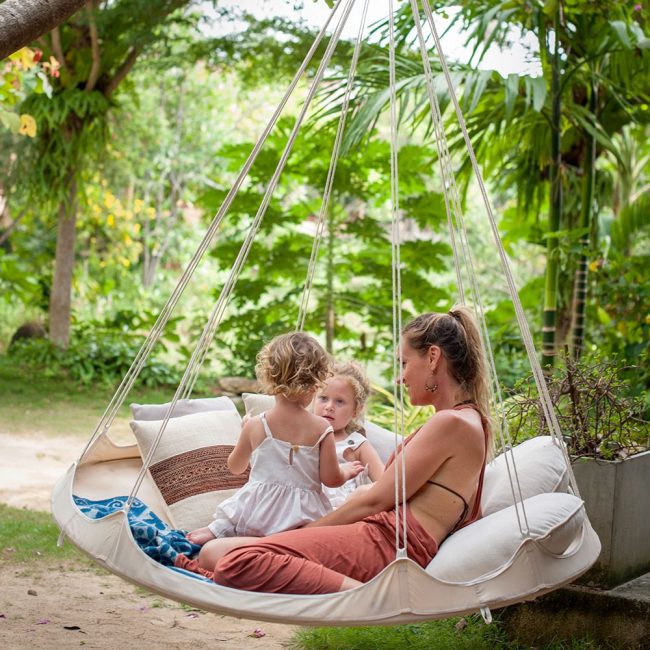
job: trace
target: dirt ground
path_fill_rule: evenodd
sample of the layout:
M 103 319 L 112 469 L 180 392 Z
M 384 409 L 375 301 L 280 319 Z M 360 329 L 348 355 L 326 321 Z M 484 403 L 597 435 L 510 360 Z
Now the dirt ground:
M 99 569 L 78 569 L 50 562 L 31 565 L 7 565 L 0 567 L 0 648 L 11 650 L 27 648 L 66 649 L 80 646 L 96 649 L 135 649 L 164 648 L 277 649 L 291 647 L 296 628 L 292 626 L 237 619 L 196 610 L 149 593 Z M 78 437 L 54 437 L 35 434 L 18 436 L 0 432 L 0 501 L 15 507 L 49 511 L 51 486 L 78 455 L 83 443 Z

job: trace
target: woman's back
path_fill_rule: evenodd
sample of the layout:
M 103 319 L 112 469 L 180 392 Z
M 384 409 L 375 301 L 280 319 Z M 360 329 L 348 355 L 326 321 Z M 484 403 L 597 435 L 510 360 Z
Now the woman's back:
M 488 437 L 487 424 L 472 404 L 462 404 L 451 409 L 440 411 L 405 442 L 407 477 L 412 476 L 410 459 L 416 458 L 419 466 L 433 465 L 438 467 L 433 474 L 426 477 L 420 488 L 407 501 L 416 518 L 431 535 L 440 542 L 456 529 L 474 520 L 479 516 L 480 494 L 485 463 Z M 391 466 L 387 471 L 394 471 Z

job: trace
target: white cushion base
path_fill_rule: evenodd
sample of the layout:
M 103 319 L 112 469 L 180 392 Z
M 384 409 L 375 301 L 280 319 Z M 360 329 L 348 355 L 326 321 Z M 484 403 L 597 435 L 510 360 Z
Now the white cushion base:
M 426 568 L 427 573 L 436 579 L 449 583 L 463 584 L 478 583 L 491 576 L 497 575 L 509 567 L 526 541 L 520 531 L 514 505 L 482 518 L 445 539 L 439 551 Z M 524 505 L 531 539 L 550 555 L 558 556 L 566 552 L 582 530 L 585 514 L 582 500 L 573 495 L 562 493 L 538 494 L 525 500 Z

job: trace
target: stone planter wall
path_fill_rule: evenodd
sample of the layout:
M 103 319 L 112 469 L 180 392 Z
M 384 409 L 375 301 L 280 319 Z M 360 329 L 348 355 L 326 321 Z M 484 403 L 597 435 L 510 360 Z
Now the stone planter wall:
M 602 545 L 601 553 L 595 565 L 584 577 L 584 581 L 611 587 L 650 571 L 650 450 L 621 461 L 606 461 L 583 458 L 577 459 L 572 466 L 591 523 L 599 537 Z

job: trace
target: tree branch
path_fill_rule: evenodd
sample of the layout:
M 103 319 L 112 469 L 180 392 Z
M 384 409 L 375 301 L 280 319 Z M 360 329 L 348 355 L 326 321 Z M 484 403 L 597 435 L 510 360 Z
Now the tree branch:
M 4 0 L 0 5 L 0 59 L 3 59 L 12 53 L 27 45 L 66 20 L 83 6 L 87 0 Z
M 128 74 L 132 68 L 140 52 L 135 47 L 131 47 L 125 60 L 118 69 L 113 78 L 109 80 L 103 90 L 104 97 L 109 97 L 115 90 L 119 84 Z
M 95 19 L 94 6 L 94 1 L 90 0 L 87 5 L 87 9 L 89 16 L 89 29 L 91 41 L 92 63 L 91 69 L 85 86 L 85 91 L 90 91 L 94 90 L 100 71 L 101 66 L 99 42 L 97 27 Z

